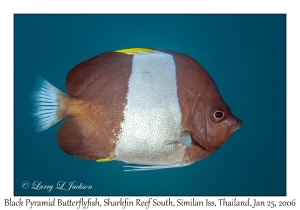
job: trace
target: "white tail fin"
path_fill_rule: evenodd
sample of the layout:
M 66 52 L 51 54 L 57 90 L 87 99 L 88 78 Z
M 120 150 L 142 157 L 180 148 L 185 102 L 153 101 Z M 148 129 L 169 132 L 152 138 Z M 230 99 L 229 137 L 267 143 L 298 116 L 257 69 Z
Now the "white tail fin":
M 63 99 L 66 98 L 66 95 L 47 81 L 41 77 L 37 77 L 37 82 L 34 90 L 32 93 L 31 97 L 33 104 L 33 108 L 32 115 L 34 119 L 34 123 L 36 132 L 40 132 L 47 129 L 59 121 L 64 117 L 61 113 L 62 113 Z

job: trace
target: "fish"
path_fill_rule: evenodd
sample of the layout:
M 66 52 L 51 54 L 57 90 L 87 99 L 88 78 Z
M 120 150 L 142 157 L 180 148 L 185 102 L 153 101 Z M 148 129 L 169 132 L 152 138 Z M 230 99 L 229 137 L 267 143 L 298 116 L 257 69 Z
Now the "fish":
M 35 130 L 39 132 L 46 130 L 59 121 L 64 119 L 57 133 L 58 144 L 63 151 L 72 156 L 98 162 L 121 161 L 127 164 L 128 171 L 152 170 L 181 167 L 190 165 L 212 154 L 224 144 L 234 132 L 241 127 L 242 121 L 233 115 L 223 99 L 214 81 L 207 71 L 194 59 L 185 54 L 169 50 L 161 50 L 149 48 L 130 48 L 106 52 L 82 62 L 70 70 L 66 78 L 66 94 L 41 77 L 37 77 L 37 82 L 31 96 L 33 107 L 32 114 Z

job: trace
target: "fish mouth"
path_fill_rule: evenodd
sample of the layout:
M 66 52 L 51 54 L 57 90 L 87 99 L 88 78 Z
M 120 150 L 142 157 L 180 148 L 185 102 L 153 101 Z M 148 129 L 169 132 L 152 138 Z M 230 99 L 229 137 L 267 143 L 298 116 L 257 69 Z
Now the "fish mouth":
M 234 126 L 233 131 L 234 132 L 241 128 L 242 126 L 242 121 L 238 119 L 237 118 L 237 122 Z

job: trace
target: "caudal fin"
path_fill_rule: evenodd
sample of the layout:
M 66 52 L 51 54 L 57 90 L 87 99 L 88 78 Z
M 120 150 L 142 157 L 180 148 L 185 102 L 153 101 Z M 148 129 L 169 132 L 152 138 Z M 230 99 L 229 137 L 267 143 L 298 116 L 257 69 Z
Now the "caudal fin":
M 35 131 L 40 132 L 47 129 L 59 121 L 65 116 L 64 103 L 68 96 L 66 95 L 47 81 L 41 77 L 37 77 L 37 82 L 31 96 L 31 99 L 33 103 L 33 110 L 31 115 L 33 116 L 34 120 Z

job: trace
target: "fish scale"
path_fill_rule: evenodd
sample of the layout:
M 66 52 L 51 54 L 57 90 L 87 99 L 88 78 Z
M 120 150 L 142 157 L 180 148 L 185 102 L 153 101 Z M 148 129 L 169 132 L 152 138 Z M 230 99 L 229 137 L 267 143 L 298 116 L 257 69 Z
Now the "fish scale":
M 121 132 L 118 138 L 119 140 L 116 146 L 115 159 L 137 164 L 154 164 L 169 165 L 181 162 L 184 155 L 185 145 L 165 145 L 164 142 L 170 139 L 178 139 L 181 128 L 181 114 L 177 95 L 176 74 L 176 68 L 173 58 L 168 54 L 154 51 L 153 53 L 141 53 L 133 56 L 132 74 L 129 80 L 129 88 L 127 96 L 127 104 L 124 111 L 124 120 L 121 125 Z

